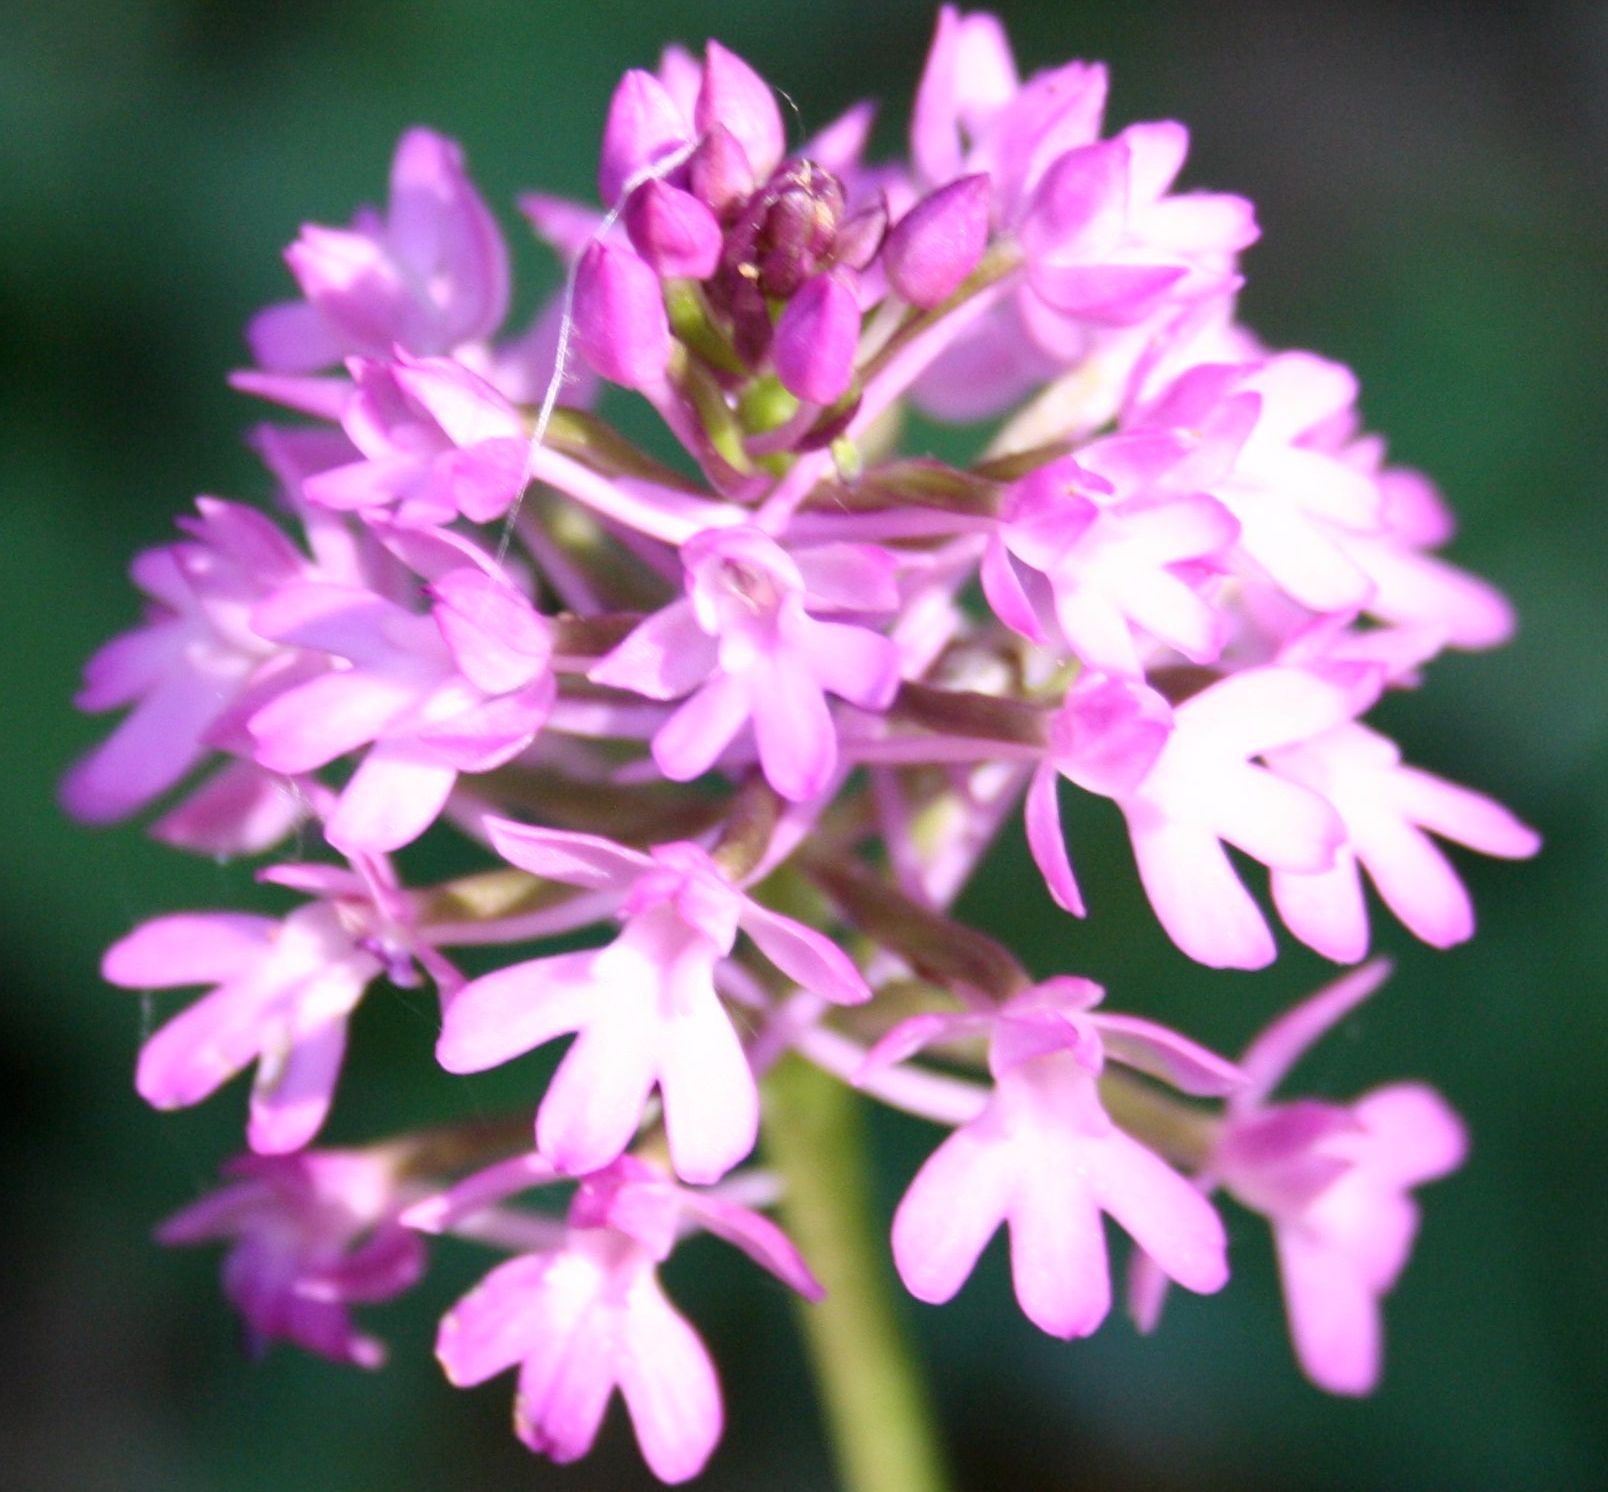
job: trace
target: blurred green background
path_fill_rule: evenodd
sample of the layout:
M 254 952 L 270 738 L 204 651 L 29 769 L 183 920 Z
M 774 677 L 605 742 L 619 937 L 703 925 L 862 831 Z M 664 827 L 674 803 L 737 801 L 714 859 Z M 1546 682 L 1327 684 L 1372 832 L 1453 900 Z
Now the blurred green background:
M 1113 121 L 1179 116 L 1195 131 L 1189 184 L 1241 191 L 1257 200 L 1265 238 L 1249 257 L 1245 315 L 1274 345 L 1312 346 L 1359 369 L 1368 421 L 1444 485 L 1464 524 L 1451 553 L 1514 597 L 1524 629 L 1502 654 L 1443 659 L 1420 694 L 1391 701 L 1383 720 L 1420 764 L 1499 794 L 1547 835 L 1543 857 L 1526 867 L 1464 860 L 1483 924 L 1472 946 L 1436 956 L 1381 917 L 1378 945 L 1400 957 L 1397 978 L 1302 1068 L 1307 1087 L 1341 1097 L 1407 1073 L 1432 1079 L 1470 1119 L 1476 1141 L 1469 1168 L 1430 1191 L 1418 1254 L 1389 1310 L 1390 1362 L 1382 1391 L 1359 1405 L 1308 1389 L 1289 1358 L 1264 1229 L 1233 1214 L 1235 1284 L 1213 1301 L 1176 1297 L 1155 1341 L 1114 1318 L 1093 1341 L 1064 1347 L 1037 1334 L 1016 1312 L 997 1245 L 960 1301 L 941 1312 L 904 1303 L 932 1375 L 963 1488 L 1587 1487 L 1608 1485 L 1604 1442 L 1608 1009 L 1602 972 L 1605 889 L 1604 630 L 1608 204 L 1608 8 L 1581 0 L 1516 5 L 1101 3 L 1002 5 L 1024 66 L 1095 56 L 1114 64 Z M 279 1350 L 258 1365 L 239 1356 L 210 1253 L 157 1250 L 151 1225 L 198 1193 L 239 1139 L 240 1085 L 197 1112 L 155 1116 L 130 1091 L 132 1057 L 153 1008 L 98 982 L 99 950 L 146 915 L 250 899 L 249 868 L 187 861 L 126 829 L 93 833 L 64 821 L 53 799 L 61 769 L 105 730 L 68 705 L 83 657 L 136 614 L 124 567 L 198 491 L 261 499 L 268 485 L 237 437 L 264 413 L 224 387 L 248 315 L 290 288 L 277 254 L 303 220 L 344 223 L 356 202 L 379 199 L 394 138 L 417 121 L 457 136 L 521 255 L 527 308 L 549 268 L 511 211 L 518 188 L 590 193 L 597 135 L 613 80 L 672 40 L 721 36 L 796 100 L 810 127 L 864 93 L 885 98 L 890 151 L 931 31 L 927 4 L 823 0 L 788 12 L 678 0 L 596 4 L 77 0 L 8 9 L 0 31 L 0 588 L 7 633 L 4 936 L 5 1391 L 0 1396 L 0 1483 L 24 1489 L 627 1488 L 650 1485 L 616 1411 L 592 1460 L 565 1472 L 529 1458 L 507 1432 L 508 1380 L 467 1395 L 447 1388 L 428 1353 L 434 1318 L 488 1261 L 450 1248 L 417 1296 L 372 1314 L 394 1362 L 372 1378 Z M 1325 971 L 1293 950 L 1261 976 L 1209 975 L 1170 950 L 1141 903 L 1114 813 L 1072 820 L 1093 919 L 1073 926 L 1031 885 L 1018 844 L 1005 843 L 967 900 L 970 914 L 1021 946 L 1037 972 L 1086 971 L 1112 988 L 1112 1004 L 1173 1018 L 1228 1052 Z M 706 1241 L 676 1259 L 670 1285 L 710 1341 L 728 1386 L 729 1431 L 706 1479 L 710 1488 L 828 1488 L 831 1479 L 782 1290 Z M 490 1107 L 511 1080 L 459 1085 L 431 1072 L 428 1000 L 367 1007 L 332 1139 L 361 1139 L 423 1114 Z M 887 1210 L 936 1133 L 879 1117 L 874 1130 Z

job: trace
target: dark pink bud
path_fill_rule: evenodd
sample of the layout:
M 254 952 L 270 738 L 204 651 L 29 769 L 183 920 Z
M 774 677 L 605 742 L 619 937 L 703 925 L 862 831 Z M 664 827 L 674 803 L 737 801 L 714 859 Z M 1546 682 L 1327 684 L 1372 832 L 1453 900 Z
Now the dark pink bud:
M 602 140 L 598 182 L 600 198 L 607 205 L 613 206 L 630 177 L 688 141 L 688 123 L 666 90 L 653 75 L 640 69 L 625 72 L 612 97 Z
M 853 292 L 839 274 L 821 274 L 805 283 L 783 311 L 776 326 L 773 349 L 776 372 L 784 386 L 799 398 L 823 405 L 834 403 L 850 386 L 861 323 L 860 312 Z
M 712 275 L 720 259 L 723 233 L 709 208 L 689 193 L 661 181 L 647 181 L 632 194 L 624 217 L 633 246 L 661 277 L 703 279 Z
M 746 62 L 713 40 L 707 42 L 703 80 L 695 107 L 695 124 L 700 134 L 719 124 L 730 131 L 742 148 L 755 179 L 764 180 L 780 162 L 785 152 L 785 130 L 771 88 Z
M 575 336 L 584 359 L 602 377 L 627 387 L 642 388 L 661 378 L 670 351 L 670 334 L 658 277 L 650 266 L 632 251 L 595 241 L 584 250 L 577 267 L 574 296 Z
M 732 132 L 718 123 L 705 132 L 689 162 L 689 180 L 693 191 L 718 217 L 725 218 L 745 201 L 757 183 L 742 146 Z
M 919 201 L 888 233 L 882 256 L 889 283 L 902 298 L 923 309 L 938 305 L 960 286 L 980 260 L 988 240 L 991 181 L 985 172 L 956 180 Z

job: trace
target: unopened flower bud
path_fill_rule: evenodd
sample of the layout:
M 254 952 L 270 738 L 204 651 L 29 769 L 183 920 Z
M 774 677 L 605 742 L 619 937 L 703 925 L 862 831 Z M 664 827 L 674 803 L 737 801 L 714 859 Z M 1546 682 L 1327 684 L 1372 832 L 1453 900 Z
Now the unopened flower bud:
M 823 273 L 806 282 L 783 311 L 776 328 L 773 350 L 777 374 L 785 386 L 800 398 L 824 405 L 832 403 L 849 388 L 853 375 L 853 361 L 862 322 L 855 295 L 841 275 Z
M 755 176 L 741 145 L 734 134 L 723 125 L 716 123 L 705 132 L 688 163 L 689 180 L 693 191 L 722 220 L 736 212 L 755 189 Z
M 889 232 L 882 256 L 889 282 L 898 294 L 924 310 L 940 304 L 959 287 L 981 259 L 988 237 L 991 181 L 985 172 L 954 181 L 918 202 Z
M 770 87 L 747 63 L 712 39 L 707 44 L 703 79 L 695 107 L 694 122 L 700 134 L 719 124 L 725 126 L 740 145 L 755 179 L 762 180 L 772 172 L 785 153 L 785 130 Z
M 651 74 L 638 68 L 625 72 L 611 100 L 601 147 L 598 182 L 600 198 L 605 204 L 614 205 L 630 177 L 687 141 L 687 123 L 664 86 Z
M 624 217 L 633 245 L 652 268 L 663 278 L 705 279 L 713 274 L 719 262 L 723 241 L 719 225 L 709 208 L 688 192 L 657 180 L 645 183 L 632 194 Z
M 583 252 L 576 271 L 574 299 L 575 334 L 582 356 L 599 375 L 627 387 L 641 388 L 659 379 L 669 357 L 670 335 L 658 277 L 647 263 L 633 252 L 595 241 Z

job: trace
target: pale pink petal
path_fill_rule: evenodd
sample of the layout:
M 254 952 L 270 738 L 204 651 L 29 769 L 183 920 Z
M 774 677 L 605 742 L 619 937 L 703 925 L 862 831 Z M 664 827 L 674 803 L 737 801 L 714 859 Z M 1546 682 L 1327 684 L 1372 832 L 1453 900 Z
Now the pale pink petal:
M 346 852 L 376 852 L 396 849 L 416 839 L 436 818 L 449 797 L 458 775 L 456 769 L 404 742 L 381 742 L 371 749 L 340 795 L 336 810 L 326 824 L 325 835 L 331 845 Z
M 718 642 L 698 626 L 690 600 L 678 601 L 649 617 L 587 673 L 592 682 L 628 690 L 655 699 L 678 699 L 707 680 L 718 659 Z
M 555 1264 L 548 1283 L 546 1339 L 532 1345 L 520 1368 L 514 1413 L 515 1432 L 526 1445 L 560 1465 L 572 1463 L 590 1452 L 616 1383 L 618 1308 L 585 1293 L 585 1284 L 577 1284 L 572 1295 L 558 1290 L 571 1258 L 562 1256 Z
M 779 666 L 769 669 L 762 680 L 755 680 L 750 701 L 758 753 L 766 777 L 775 790 L 791 802 L 808 802 L 824 792 L 837 766 L 837 742 L 834 726 L 820 685 L 803 667 L 778 660 Z
M 988 1241 L 1003 1220 L 1018 1180 L 997 1121 L 986 1110 L 983 1118 L 952 1133 L 921 1167 L 895 1212 L 892 1231 L 893 1260 L 907 1289 L 918 1299 L 935 1304 L 945 1303 L 959 1291 Z
M 989 605 L 1004 624 L 1034 642 L 1044 643 L 1047 639 L 1028 594 L 1004 540 L 996 533 L 990 539 L 981 562 L 979 576 L 984 595 Z
M 580 1029 L 588 1020 L 599 995 L 591 981 L 596 951 L 583 951 L 520 963 L 470 981 L 447 1002 L 436 1058 L 447 1071 L 466 1074 L 496 1066 L 557 1037 Z
M 742 679 L 719 673 L 690 697 L 655 734 L 651 747 L 654 760 L 666 777 L 674 781 L 690 781 L 711 767 L 750 716 L 749 690 Z
M 1258 767 L 1236 767 L 1213 774 L 1207 811 L 1219 836 L 1263 863 L 1298 872 L 1318 872 L 1329 868 L 1345 838 L 1345 827 L 1331 805 L 1314 792 L 1281 779 Z
M 149 921 L 110 947 L 102 960 L 101 975 L 110 983 L 129 988 L 148 989 L 220 983 L 245 972 L 267 956 L 279 927 L 273 919 L 242 914 L 176 914 Z
M 670 992 L 678 1009 L 663 1025 L 658 1056 L 658 1079 L 663 1101 L 666 1134 L 674 1167 L 681 1179 L 696 1185 L 713 1184 L 749 1154 L 758 1136 L 759 1096 L 748 1058 L 729 1017 L 711 988 L 706 990 Z
M 1185 1093 L 1206 1097 L 1222 1097 L 1245 1085 L 1245 1076 L 1238 1067 L 1194 1042 L 1165 1027 L 1138 1017 L 1100 1012 L 1091 1017 L 1108 1057 L 1167 1083 Z
M 1381 986 L 1393 969 L 1389 960 L 1377 959 L 1331 983 L 1276 1020 L 1257 1037 L 1242 1056 L 1240 1067 L 1251 1080 L 1251 1086 L 1235 1097 L 1237 1104 L 1256 1104 L 1269 1095 L 1309 1047 Z
M 653 864 L 649 856 L 599 836 L 517 823 L 511 820 L 488 816 L 483 823 L 496 850 L 505 860 L 540 877 L 590 889 L 625 888 Z
M 272 373 L 307 374 L 329 367 L 340 359 L 345 347 L 317 308 L 302 300 L 270 305 L 254 316 L 247 325 L 246 336 L 254 362 Z
M 629 1004 L 629 1011 L 609 1009 L 584 1028 L 560 1065 L 539 1108 L 536 1130 L 538 1149 L 562 1171 L 570 1175 L 584 1175 L 600 1169 L 619 1157 L 636 1133 L 644 1107 L 656 1079 L 663 1037 L 661 1026 L 637 990 L 600 986 L 592 992 L 593 1003 Z
M 346 1022 L 344 1018 L 330 1021 L 312 1032 L 301 1035 L 279 1061 L 266 1052 L 259 1062 L 251 1099 L 247 1138 L 252 1150 L 260 1154 L 286 1154 L 303 1148 L 320 1131 L 331 1105 L 345 1050 Z
M 1353 842 L 1358 856 L 1384 901 L 1411 932 L 1432 946 L 1446 948 L 1467 940 L 1474 931 L 1474 911 L 1469 894 L 1447 859 L 1425 834 L 1399 820 L 1373 815 L 1353 829 Z
M 1198 1189 L 1158 1157 L 1118 1128 L 1086 1149 L 1089 1184 L 1095 1198 L 1176 1283 L 1200 1294 L 1219 1290 L 1228 1280 L 1225 1230 L 1214 1208 Z
M 258 1056 L 264 1037 L 264 1024 L 280 994 L 276 989 L 223 987 L 198 1001 L 167 1022 L 142 1047 L 136 1068 L 135 1085 L 140 1096 L 159 1110 L 191 1106 L 210 1095 Z
M 738 922 L 775 966 L 805 988 L 839 1004 L 858 1004 L 870 999 L 870 989 L 849 955 L 823 934 L 746 898 Z
M 1086 916 L 1086 908 L 1075 879 L 1062 827 L 1058 793 L 1058 775 L 1051 763 L 1043 763 L 1033 774 L 1025 802 L 1025 823 L 1027 839 L 1032 857 L 1057 905 L 1077 916 Z
M 1136 861 L 1148 898 L 1165 930 L 1182 951 L 1207 966 L 1252 969 L 1265 967 L 1276 958 L 1277 947 L 1254 900 L 1240 882 L 1222 846 L 1211 832 L 1188 824 L 1171 823 L 1127 813 Z
M 1366 954 L 1369 943 L 1369 920 L 1360 872 L 1351 848 L 1342 847 L 1331 870 L 1305 874 L 1275 868 L 1270 879 L 1273 897 L 1281 919 L 1296 937 L 1322 955 L 1339 963 L 1354 963 Z
M 691 1326 L 674 1310 L 650 1276 L 636 1286 L 622 1320 L 617 1367 L 619 1383 L 644 1460 L 660 1481 L 676 1485 L 700 1473 L 722 1435 L 723 1415 L 719 1384 L 709 1354 Z
M 200 738 L 217 717 L 225 703 L 216 680 L 186 672 L 171 675 L 142 699 L 106 740 L 74 764 L 62 783 L 62 799 L 70 814 L 89 822 L 108 822 L 125 817 L 178 782 L 201 756 Z
M 1017 1188 L 1008 1213 L 1011 1264 L 1015 1295 L 1025 1315 L 1042 1330 L 1061 1339 L 1088 1336 L 1102 1323 L 1110 1307 L 1111 1290 L 1105 1240 L 1099 1212 L 1079 1172 L 1072 1169 L 1069 1156 L 1045 1154 L 1044 1159 L 1063 1168 L 1063 1174 L 1035 1176 Z
M 548 1288 L 547 1277 L 556 1260 L 544 1255 L 521 1255 L 497 1266 L 441 1319 L 435 1351 L 449 1381 L 460 1388 L 479 1384 L 519 1362 L 535 1346 L 547 1344 L 547 1350 L 562 1349 L 564 1337 L 556 1333 L 551 1299 L 557 1292 Z M 574 1311 L 566 1325 L 573 1327 Z
M 256 761 L 270 771 L 294 774 L 310 771 L 375 739 L 418 701 L 418 688 L 410 682 L 350 670 L 323 674 L 273 699 L 252 715 L 246 724 L 256 744 Z
M 1369 1146 L 1370 1171 L 1404 1187 L 1439 1178 L 1459 1168 L 1467 1157 L 1468 1136 L 1463 1122 L 1438 1093 L 1422 1084 L 1400 1083 L 1372 1091 L 1354 1104 L 1355 1117 L 1378 1142 Z
M 704 1229 L 731 1244 L 805 1298 L 812 1301 L 822 1298 L 825 1293 L 795 1245 L 777 1225 L 761 1215 L 715 1195 L 704 1193 L 688 1193 L 684 1204 Z
M 1216 749 L 1244 757 L 1306 740 L 1351 719 L 1356 712 L 1352 692 L 1341 684 L 1302 668 L 1270 666 L 1252 669 L 1221 680 L 1178 706 L 1177 717 Z
M 806 619 L 794 643 L 810 674 L 822 688 L 866 710 L 884 710 L 891 704 L 900 682 L 900 657 L 898 647 L 888 638 L 863 627 Z
M 308 813 L 308 804 L 282 777 L 267 772 L 248 761 L 231 761 L 149 828 L 153 839 L 194 852 L 219 856 L 262 854 L 290 834 Z
M 1374 1390 L 1382 1367 L 1382 1334 L 1379 1303 L 1349 1260 L 1293 1226 L 1274 1229 L 1276 1246 L 1293 1344 L 1302 1368 L 1313 1382 L 1331 1393 L 1360 1396 Z
M 1485 854 L 1507 858 L 1527 858 L 1539 850 L 1541 837 L 1500 804 L 1482 794 L 1411 767 L 1401 767 L 1393 774 L 1391 797 L 1397 808 L 1426 830 Z

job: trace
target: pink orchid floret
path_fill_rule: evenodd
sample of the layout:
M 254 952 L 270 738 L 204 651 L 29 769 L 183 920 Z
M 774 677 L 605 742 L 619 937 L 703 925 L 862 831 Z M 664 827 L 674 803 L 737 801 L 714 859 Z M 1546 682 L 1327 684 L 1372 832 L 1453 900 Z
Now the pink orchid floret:
M 197 500 L 199 517 L 178 520 L 190 539 L 140 554 L 131 568 L 136 583 L 152 602 L 147 623 L 108 642 L 89 660 L 77 705 L 89 712 L 131 707 L 111 736 L 74 766 L 62 785 L 63 798 L 72 814 L 95 823 L 115 820 L 135 812 L 179 782 L 215 743 L 213 734 L 226 726 L 231 710 L 274 677 L 290 680 L 291 653 L 251 627 L 252 607 L 280 586 L 317 578 L 317 572 L 267 517 L 240 505 L 204 497 Z
M 868 1000 L 870 991 L 848 956 L 826 937 L 753 901 L 732 885 L 705 851 L 691 843 L 666 844 L 644 853 L 596 836 L 537 828 L 488 817 L 485 829 L 504 859 L 545 879 L 619 893 L 624 928 L 605 948 L 528 960 L 471 981 L 448 1002 L 436 1055 L 449 1072 L 471 1072 L 490 1068 L 568 1032 L 578 1033 L 539 1107 L 536 1128 L 538 1150 L 568 1175 L 602 1170 L 631 1144 L 651 1090 L 659 1088 L 672 1163 L 678 1175 L 689 1182 L 715 1182 L 752 1150 L 758 1132 L 759 1102 L 755 1079 L 738 1033 L 715 990 L 714 969 L 732 950 L 740 928 L 786 976 L 838 1004 Z
M 1204 1190 L 1219 1186 L 1272 1225 L 1293 1344 L 1302 1368 L 1317 1386 L 1336 1394 L 1364 1395 L 1377 1385 L 1383 1361 L 1382 1298 L 1392 1289 L 1410 1255 L 1420 1216 L 1410 1190 L 1458 1169 L 1467 1154 L 1465 1126 L 1438 1093 L 1419 1083 L 1397 1083 L 1378 1088 L 1346 1105 L 1310 1099 L 1272 1104 L 1269 1095 L 1312 1043 L 1369 997 L 1386 979 L 1391 967 L 1383 959 L 1349 974 L 1289 1011 L 1252 1042 L 1241 1063 L 1249 1082 L 1228 1098 L 1227 1115 L 1198 1183 Z M 1134 1311 L 1143 1329 L 1155 1326 L 1166 1288 L 1150 1262 L 1140 1261 L 1134 1273 Z
M 106 951 L 101 973 L 112 984 L 143 990 L 212 984 L 212 991 L 162 1026 L 142 1047 L 136 1072 L 136 1090 L 156 1108 L 171 1109 L 199 1103 L 246 1066 L 256 1062 L 247 1137 L 253 1151 L 274 1155 L 298 1150 L 316 1136 L 330 1108 L 345 1050 L 347 1018 L 383 965 L 366 940 L 367 928 L 350 906 L 326 900 L 304 905 L 281 921 L 239 913 L 179 914 L 147 922 Z
M 331 466 L 305 478 L 301 491 L 309 503 L 338 510 L 392 509 L 397 523 L 420 527 L 444 526 L 460 516 L 484 524 L 505 515 L 522 486 L 528 437 L 518 412 L 489 384 L 456 362 L 440 358 L 414 358 L 399 349 L 389 362 L 354 358 L 350 363 L 355 389 L 340 415 L 344 432 L 364 460 Z
M 353 587 L 311 584 L 286 586 L 257 609 L 253 623 L 263 635 L 301 648 L 320 650 L 346 665 L 278 696 L 248 721 L 259 764 L 291 775 L 309 772 L 367 744 L 369 748 L 324 824 L 329 843 L 346 852 L 388 851 L 413 841 L 438 817 L 460 774 L 489 771 L 524 751 L 544 722 L 555 697 L 549 624 L 512 585 L 472 565 L 459 565 L 431 582 L 431 614 L 421 616 L 374 592 Z
M 1339 962 L 1354 962 L 1368 951 L 1368 919 L 1360 872 L 1364 869 L 1387 905 L 1415 935 L 1436 947 L 1450 947 L 1471 937 L 1474 929 L 1473 904 L 1455 870 L 1429 837 L 1430 832 L 1480 852 L 1505 858 L 1528 858 L 1540 848 L 1540 837 L 1494 800 L 1404 764 L 1395 743 L 1354 721 L 1267 756 L 1272 771 L 1321 795 L 1340 815 L 1348 837 L 1330 870 L 1305 873 L 1275 868 L 1271 887 L 1282 920 L 1303 942 Z
M 396 1220 L 405 1199 L 394 1155 L 384 1150 L 330 1150 L 279 1156 L 244 1155 L 223 1168 L 231 1182 L 163 1222 L 156 1235 L 163 1244 L 184 1246 L 217 1241 L 232 1242 L 223 1270 L 225 1293 L 241 1314 L 252 1351 L 260 1354 L 274 1340 L 285 1340 L 331 1360 L 372 1369 L 384 1364 L 385 1345 L 355 1328 L 349 1307 L 389 1300 L 411 1288 L 423 1272 L 426 1251 L 419 1235 Z
M 441 1320 L 436 1353 L 451 1383 L 472 1387 L 518 1364 L 514 1430 L 528 1447 L 563 1465 L 590 1451 L 613 1391 L 621 1392 L 643 1457 L 656 1477 L 669 1484 L 689 1480 L 702 1471 L 724 1427 L 719 1383 L 707 1350 L 689 1323 L 667 1300 L 656 1274 L 685 1229 L 703 1227 L 725 1238 L 811 1300 L 822 1293 L 797 1251 L 773 1223 L 732 1201 L 688 1191 L 640 1161 L 625 1158 L 583 1180 L 571 1203 L 562 1241 L 551 1249 L 517 1256 L 496 1268 Z M 408 1214 L 415 1224 L 439 1232 L 514 1191 L 546 1179 L 540 1161 L 515 1160 Z
M 837 736 L 825 695 L 833 694 L 865 709 L 885 710 L 897 689 L 900 673 L 899 651 L 891 640 L 859 624 L 819 620 L 811 611 L 891 611 L 899 601 L 889 557 L 868 546 L 827 546 L 793 555 L 758 530 L 746 526 L 700 533 L 681 549 L 688 595 L 651 616 L 588 674 L 593 681 L 667 701 L 691 694 L 656 733 L 651 747 L 658 766 L 671 780 L 688 781 L 712 767 L 746 723 L 751 723 L 760 764 L 775 790 L 793 802 L 807 802 L 824 792 L 837 770 Z
M 248 335 L 257 363 L 271 373 L 304 374 L 330 367 L 349 355 L 386 356 L 396 344 L 418 356 L 440 355 L 491 336 L 505 315 L 509 290 L 507 252 L 494 219 L 467 177 L 457 145 L 430 130 L 416 127 L 403 135 L 392 163 L 389 200 L 385 216 L 364 208 L 346 230 L 307 224 L 285 256 L 306 300 L 271 306 L 252 321 Z
M 895 1027 L 870 1055 L 868 1067 L 900 1059 L 930 1040 L 987 1032 L 994 1086 L 980 1115 L 959 1127 L 922 1166 L 896 1211 L 892 1238 L 895 1263 L 907 1288 L 920 1300 L 941 1304 L 956 1294 L 1001 1222 L 1010 1229 L 1012 1275 L 1018 1300 L 1027 1317 L 1049 1334 L 1068 1339 L 1093 1333 L 1109 1311 L 1110 1285 L 1101 1214 L 1110 1213 L 1172 1278 L 1193 1291 L 1211 1294 L 1228 1279 L 1222 1222 L 1197 1189 L 1109 1119 L 1100 1098 L 1098 1080 L 1106 1057 L 1134 1065 L 1194 1094 L 1222 1095 L 1243 1081 L 1234 1067 L 1182 1037 L 1144 1020 L 1091 1013 L 1103 992 L 1088 980 L 1060 976 L 1023 991 L 991 1015 L 921 1016 Z
M 1168 194 L 1187 153 L 1188 131 L 1171 121 L 1132 125 L 1111 140 L 1099 140 L 1108 86 L 1105 68 L 1076 61 L 1021 82 L 998 19 L 944 7 L 917 96 L 911 150 L 919 174 L 936 187 L 968 173 L 988 172 L 994 186 L 993 227 L 1019 247 L 1025 267 L 1011 295 L 953 346 L 920 382 L 917 397 L 942 418 L 971 419 L 999 411 L 1036 383 L 1124 335 L 1134 357 L 1143 348 L 1131 329 L 1150 328 L 1202 300 L 1225 297 L 1237 286 L 1236 255 L 1258 236 L 1253 210 L 1243 198 L 1209 193 Z
M 1112 798 L 1122 808 L 1145 891 L 1165 931 L 1186 954 L 1212 967 L 1261 968 L 1273 960 L 1277 949 L 1265 919 L 1228 858 L 1228 843 L 1274 869 L 1309 874 L 1329 871 L 1346 839 L 1344 824 L 1328 800 L 1257 763 L 1257 755 L 1304 742 L 1352 719 L 1378 692 L 1378 671 L 1360 666 L 1322 671 L 1272 666 L 1248 669 L 1217 681 L 1174 707 L 1148 686 L 1089 673 L 1078 681 L 1052 724 L 1050 754 L 1037 773 L 1028 801 L 1029 844 L 1053 894 L 1072 911 L 1082 909 L 1060 829 L 1053 770 L 1088 791 Z
M 1078 658 L 1092 670 L 1140 678 L 1152 638 L 1199 664 L 1215 660 L 1224 645 L 1224 622 L 1201 592 L 1217 560 L 1238 537 L 1238 525 L 1223 506 L 1208 496 L 1149 499 L 1142 489 L 1127 494 L 1098 472 L 1098 449 L 1042 467 L 1009 490 L 980 572 L 985 593 L 1002 622 L 1040 643 L 1056 628 Z

